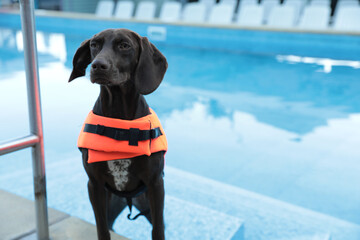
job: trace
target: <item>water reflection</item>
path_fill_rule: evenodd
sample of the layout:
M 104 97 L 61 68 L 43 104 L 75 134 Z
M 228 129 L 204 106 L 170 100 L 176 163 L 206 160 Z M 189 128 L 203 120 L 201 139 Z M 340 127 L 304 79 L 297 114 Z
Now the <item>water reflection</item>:
M 316 72 L 318 64 L 299 60 L 298 64 L 288 64 L 289 59 L 280 62 L 274 57 L 200 51 L 159 46 L 169 60 L 169 70 L 163 83 L 158 90 L 146 98 L 162 120 L 169 142 L 169 150 L 166 164 L 260 193 L 352 221 L 360 223 L 359 214 L 360 191 L 358 187 L 360 166 L 357 162 L 360 157 L 360 134 L 359 83 L 355 80 L 358 76 L 360 69 L 339 66 L 333 63 L 331 73 L 327 74 Z M 80 156 L 76 147 L 77 136 L 83 121 L 98 95 L 98 86 L 92 85 L 86 77 L 67 83 L 70 72 L 72 55 L 85 36 L 45 33 L 38 33 L 41 92 L 43 108 L 46 160 L 51 162 L 69 157 Z M 25 77 L 23 70 L 22 42 L 17 31 L 0 31 L 1 56 L 0 107 L 2 112 L 0 141 L 28 133 Z M 6 165 L 1 165 L 1 169 L 6 172 Z
M 65 62 L 67 54 L 65 40 L 65 36 L 64 34 L 52 33 L 46 33 L 38 31 L 36 34 L 37 47 L 38 53 L 47 54 L 53 56 L 58 59 L 62 62 Z M 19 51 L 23 51 L 23 39 L 22 32 L 17 30 L 16 35 L 16 46 L 18 50 Z
M 15 48 L 16 46 L 15 37 L 16 31 L 11 29 L 1 28 L 0 29 L 0 47 L 3 48 Z
M 304 57 L 292 55 L 287 56 L 281 55 L 279 55 L 276 57 L 280 62 L 287 61 L 291 63 L 303 63 L 314 64 L 318 65 L 323 66 L 323 72 L 327 73 L 331 72 L 333 67 L 336 66 L 342 66 L 351 67 L 356 69 L 360 68 L 360 61 L 339 60 L 335 60 L 326 58 L 324 58 Z
M 4 28 L 0 28 L 0 53 L 1 57 L 0 62 L 0 69 L 3 74 L 15 72 L 24 69 L 23 52 L 23 41 L 22 32 L 18 30 L 8 29 Z M 66 44 L 65 40 L 65 35 L 60 33 L 47 33 L 38 31 L 40 32 L 36 32 L 38 55 L 39 59 L 39 65 L 43 67 L 46 63 L 59 61 L 62 62 L 66 62 L 67 58 Z M 1 78 L 2 81 L 5 78 Z
M 301 136 L 295 133 L 263 123 L 250 114 L 241 111 L 235 110 L 231 116 L 216 117 L 210 113 L 209 104 L 201 102 L 195 102 L 192 107 L 181 110 L 173 110 L 169 116 L 165 118 L 164 125 L 169 137 L 169 144 L 171 150 L 167 156 L 170 160 L 170 164 L 211 177 L 215 177 L 229 183 L 258 191 L 276 197 L 285 198 L 292 198 L 296 188 L 305 187 L 301 184 L 311 178 L 313 182 L 307 187 L 312 190 L 316 189 L 321 192 L 334 190 L 333 194 L 347 192 L 345 199 L 360 197 L 357 183 L 360 178 L 355 175 L 360 169 L 358 162 L 360 151 L 357 147 L 360 143 L 360 114 L 353 114 L 343 119 L 330 119 L 325 126 L 318 127 L 312 132 Z M 300 201 L 304 201 L 304 189 L 295 196 Z M 321 178 L 321 171 L 327 174 L 326 183 Z M 318 199 L 319 203 L 323 203 L 324 199 Z M 289 190 L 292 196 L 287 196 Z

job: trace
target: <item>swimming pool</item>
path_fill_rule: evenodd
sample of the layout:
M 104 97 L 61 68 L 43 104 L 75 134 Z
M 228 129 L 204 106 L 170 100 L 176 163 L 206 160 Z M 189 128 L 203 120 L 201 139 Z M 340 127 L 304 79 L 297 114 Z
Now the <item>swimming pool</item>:
M 291 237 L 324 236 L 331 235 L 332 239 L 358 239 L 360 235 L 360 217 L 359 160 L 360 94 L 360 36 L 351 36 L 271 32 L 138 23 L 42 17 L 37 19 L 40 69 L 45 138 L 48 197 L 49 205 L 89 221 L 94 222 L 86 191 L 86 177 L 81 165 L 80 154 L 76 148 L 77 136 L 84 119 L 97 97 L 99 87 L 89 84 L 86 77 L 67 84 L 73 54 L 82 41 L 104 28 L 121 26 L 132 29 L 151 38 L 168 59 L 169 68 L 163 83 L 155 93 L 146 98 L 158 114 L 164 126 L 169 142 L 169 151 L 166 157 L 167 168 L 165 176 L 167 184 L 166 210 L 167 238 L 178 239 L 180 231 L 191 239 L 244 239 L 287 239 Z M 0 15 L 1 39 L 0 107 L 2 114 L 0 141 L 28 133 L 23 60 L 17 15 Z M 12 155 L 4 156 L 0 162 L 0 188 L 31 198 L 32 194 L 30 154 L 25 150 Z M 144 219 L 129 224 L 122 215 L 115 227 L 119 233 L 135 239 L 146 239 L 150 227 Z

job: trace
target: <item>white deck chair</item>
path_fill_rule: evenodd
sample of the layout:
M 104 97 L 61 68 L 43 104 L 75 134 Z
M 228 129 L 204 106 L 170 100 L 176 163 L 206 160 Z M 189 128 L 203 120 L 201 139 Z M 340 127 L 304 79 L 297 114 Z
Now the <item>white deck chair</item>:
M 360 4 L 358 0 L 338 0 L 338 4 L 344 2 L 354 2 L 358 4 Z
M 128 19 L 132 18 L 134 10 L 134 2 L 132 1 L 128 1 L 124 0 L 126 1 L 118 1 L 115 10 L 114 17 L 121 19 Z
M 236 17 L 237 19 L 241 8 L 244 6 L 254 5 L 258 5 L 258 0 L 240 0 L 239 5 L 237 11 Z
M 165 2 L 162 7 L 160 13 L 159 19 L 162 21 L 167 22 L 171 22 L 178 21 L 180 20 L 181 8 L 181 3 L 179 2 L 175 2 Z
M 237 0 L 219 0 L 221 1 L 217 4 L 222 4 L 233 5 L 231 6 L 235 7 L 237 3 Z
M 360 7 L 360 2 L 357 0 L 338 0 L 334 13 L 334 16 L 333 14 L 332 19 L 336 19 L 337 15 L 337 14 L 341 8 L 346 7 L 344 8 L 351 7 Z
M 197 23 L 201 23 L 205 22 L 206 15 L 207 11 L 207 8 L 205 4 L 201 3 L 187 3 L 184 8 L 183 13 L 182 21 L 187 22 Z
M 135 19 L 140 20 L 154 20 L 155 14 L 156 6 L 155 2 L 149 1 L 141 1 L 143 2 L 139 2 L 135 13 Z
M 294 26 L 295 25 L 296 15 L 296 11 L 294 7 L 292 6 L 285 6 L 281 5 L 279 6 L 275 6 L 270 13 L 269 18 L 267 24 L 269 27 L 282 28 L 290 28 Z
M 258 0 L 240 0 L 239 6 L 240 4 L 240 6 L 247 5 L 257 5 L 258 4 Z
M 232 4 L 222 3 L 214 6 L 213 7 L 211 10 L 208 22 L 212 24 L 231 24 L 232 22 L 235 10 L 235 5 Z
M 360 31 L 360 7 L 341 7 L 337 12 L 336 16 L 334 19 L 334 29 L 338 30 L 351 31 Z
M 205 5 L 206 7 L 206 12 L 205 16 L 206 18 L 211 8 L 216 4 L 216 0 L 199 0 L 200 3 Z
M 263 25 L 264 11 L 264 7 L 261 5 L 243 5 L 238 14 L 238 17 L 236 23 L 237 24 L 241 26 L 248 26 L 252 27 L 257 26 L 261 26 Z
M 261 3 L 261 4 L 264 8 L 264 22 L 267 23 L 270 13 L 274 7 L 280 5 L 280 1 L 278 0 L 263 0 Z
M 314 6 L 307 6 L 304 10 L 302 17 L 299 23 L 298 28 L 302 29 L 321 30 L 327 29 L 329 25 L 331 10 L 330 6 L 312 5 Z
M 338 1 L 337 5 L 336 6 L 337 9 L 341 7 L 350 7 L 348 6 L 356 7 L 360 6 L 360 2 L 356 0 L 341 0 L 343 1 Z
M 114 9 L 114 1 L 102 0 L 104 1 L 99 1 L 97 5 L 96 10 L 95 12 L 96 16 L 101 17 L 112 17 Z
M 298 21 L 301 15 L 306 4 L 306 1 L 304 0 L 287 0 L 282 4 L 285 6 L 293 6 L 295 9 L 296 13 L 295 22 L 298 23 Z
M 331 2 L 331 0 L 311 0 L 310 3 L 310 5 L 319 5 L 326 6 L 330 6 Z
M 303 8 L 307 3 L 307 1 L 305 0 L 284 0 L 283 5 L 289 5 L 296 6 L 300 8 Z

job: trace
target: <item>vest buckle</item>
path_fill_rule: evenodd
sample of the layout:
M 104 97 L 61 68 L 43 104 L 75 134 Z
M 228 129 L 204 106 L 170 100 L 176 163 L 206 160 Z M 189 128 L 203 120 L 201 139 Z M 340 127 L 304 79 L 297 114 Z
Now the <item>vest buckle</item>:
M 153 139 L 157 138 L 162 135 L 162 133 L 159 127 L 158 128 L 152 129 L 150 131 L 150 138 Z
M 139 136 L 140 129 L 138 128 L 130 128 L 129 131 L 129 145 L 132 146 L 138 146 Z

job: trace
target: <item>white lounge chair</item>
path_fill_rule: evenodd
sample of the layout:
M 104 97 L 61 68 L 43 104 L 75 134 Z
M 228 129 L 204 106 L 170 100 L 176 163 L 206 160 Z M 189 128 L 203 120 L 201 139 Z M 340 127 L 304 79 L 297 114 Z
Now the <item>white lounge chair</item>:
M 280 1 L 278 0 L 263 0 L 261 3 L 261 4 L 264 8 L 264 22 L 267 23 L 270 13 L 274 7 L 280 5 Z
M 336 19 L 337 15 L 337 14 L 341 8 L 346 7 L 344 8 L 351 7 L 360 7 L 360 2 L 357 0 L 338 0 L 337 4 L 336 5 L 336 9 L 335 7 L 334 13 L 332 17 L 332 19 Z
M 338 0 L 338 4 L 344 2 L 354 2 L 358 4 L 360 4 L 358 0 Z
M 285 6 L 281 5 L 279 6 L 275 6 L 270 13 L 269 18 L 267 24 L 269 27 L 282 28 L 290 28 L 294 26 L 295 25 L 296 15 L 296 11 L 294 7 L 292 6 Z
M 302 29 L 321 30 L 328 29 L 329 25 L 331 10 L 330 6 L 312 5 L 305 7 L 305 8 L 301 18 L 300 19 L 299 23 L 298 28 Z
M 311 0 L 310 3 L 310 5 L 315 5 L 330 6 L 331 4 L 331 0 Z
M 222 3 L 223 4 L 218 4 L 214 6 L 213 7 L 211 10 L 208 22 L 212 24 L 230 24 L 232 23 L 235 9 L 235 5 L 233 5 Z
M 258 0 L 240 0 L 239 6 L 240 4 L 240 6 L 247 5 L 257 5 L 258 4 Z
M 95 13 L 97 17 L 112 17 L 114 9 L 114 1 L 103 0 L 98 2 Z
M 237 0 L 220 0 L 220 2 L 216 5 L 221 4 L 221 5 L 224 4 L 233 6 L 233 8 L 235 8 L 237 3 Z
M 251 26 L 249 27 L 259 26 L 263 25 L 264 13 L 264 7 L 261 5 L 243 5 L 239 12 L 236 23 L 237 24 L 241 26 Z
M 133 17 L 134 7 L 134 2 L 132 1 L 128 1 L 124 0 L 126 1 L 118 1 L 115 10 L 114 17 L 121 19 L 129 19 Z
M 241 8 L 245 6 L 254 5 L 258 5 L 258 0 L 240 0 L 238 7 L 238 10 L 237 8 L 236 13 L 237 13 L 235 17 L 237 20 L 238 16 L 238 12 L 239 13 Z
M 303 12 L 303 10 L 306 4 L 306 1 L 304 0 L 287 0 L 282 4 L 285 6 L 293 6 L 295 9 L 296 13 L 295 22 L 298 23 L 300 17 Z
M 360 7 L 342 7 L 337 11 L 335 19 L 334 20 L 333 28 L 337 30 L 352 31 L 360 31 Z
M 162 7 L 160 13 L 159 19 L 162 21 L 167 22 L 171 22 L 178 21 L 180 20 L 181 10 L 181 3 L 179 2 L 175 2 L 165 2 Z
M 308 1 L 302 0 L 287 0 L 283 2 L 283 5 L 288 5 L 295 6 L 301 9 L 303 9 L 305 6 L 307 2 Z
M 205 17 L 206 19 L 208 15 L 211 8 L 216 4 L 216 0 L 199 0 L 199 3 L 204 4 L 206 7 L 206 12 Z
M 356 7 L 360 6 L 360 2 L 356 0 L 341 0 L 343 1 L 338 1 L 337 5 L 336 6 L 337 9 L 343 7 Z
M 144 21 L 154 20 L 155 14 L 156 6 L 155 2 L 149 1 L 141 1 L 143 2 L 139 2 L 135 13 L 135 19 L 140 20 L 146 20 Z
M 182 21 L 187 22 L 197 23 L 201 23 L 205 22 L 207 8 L 205 4 L 201 3 L 187 3 L 184 8 L 183 12 L 183 16 Z

